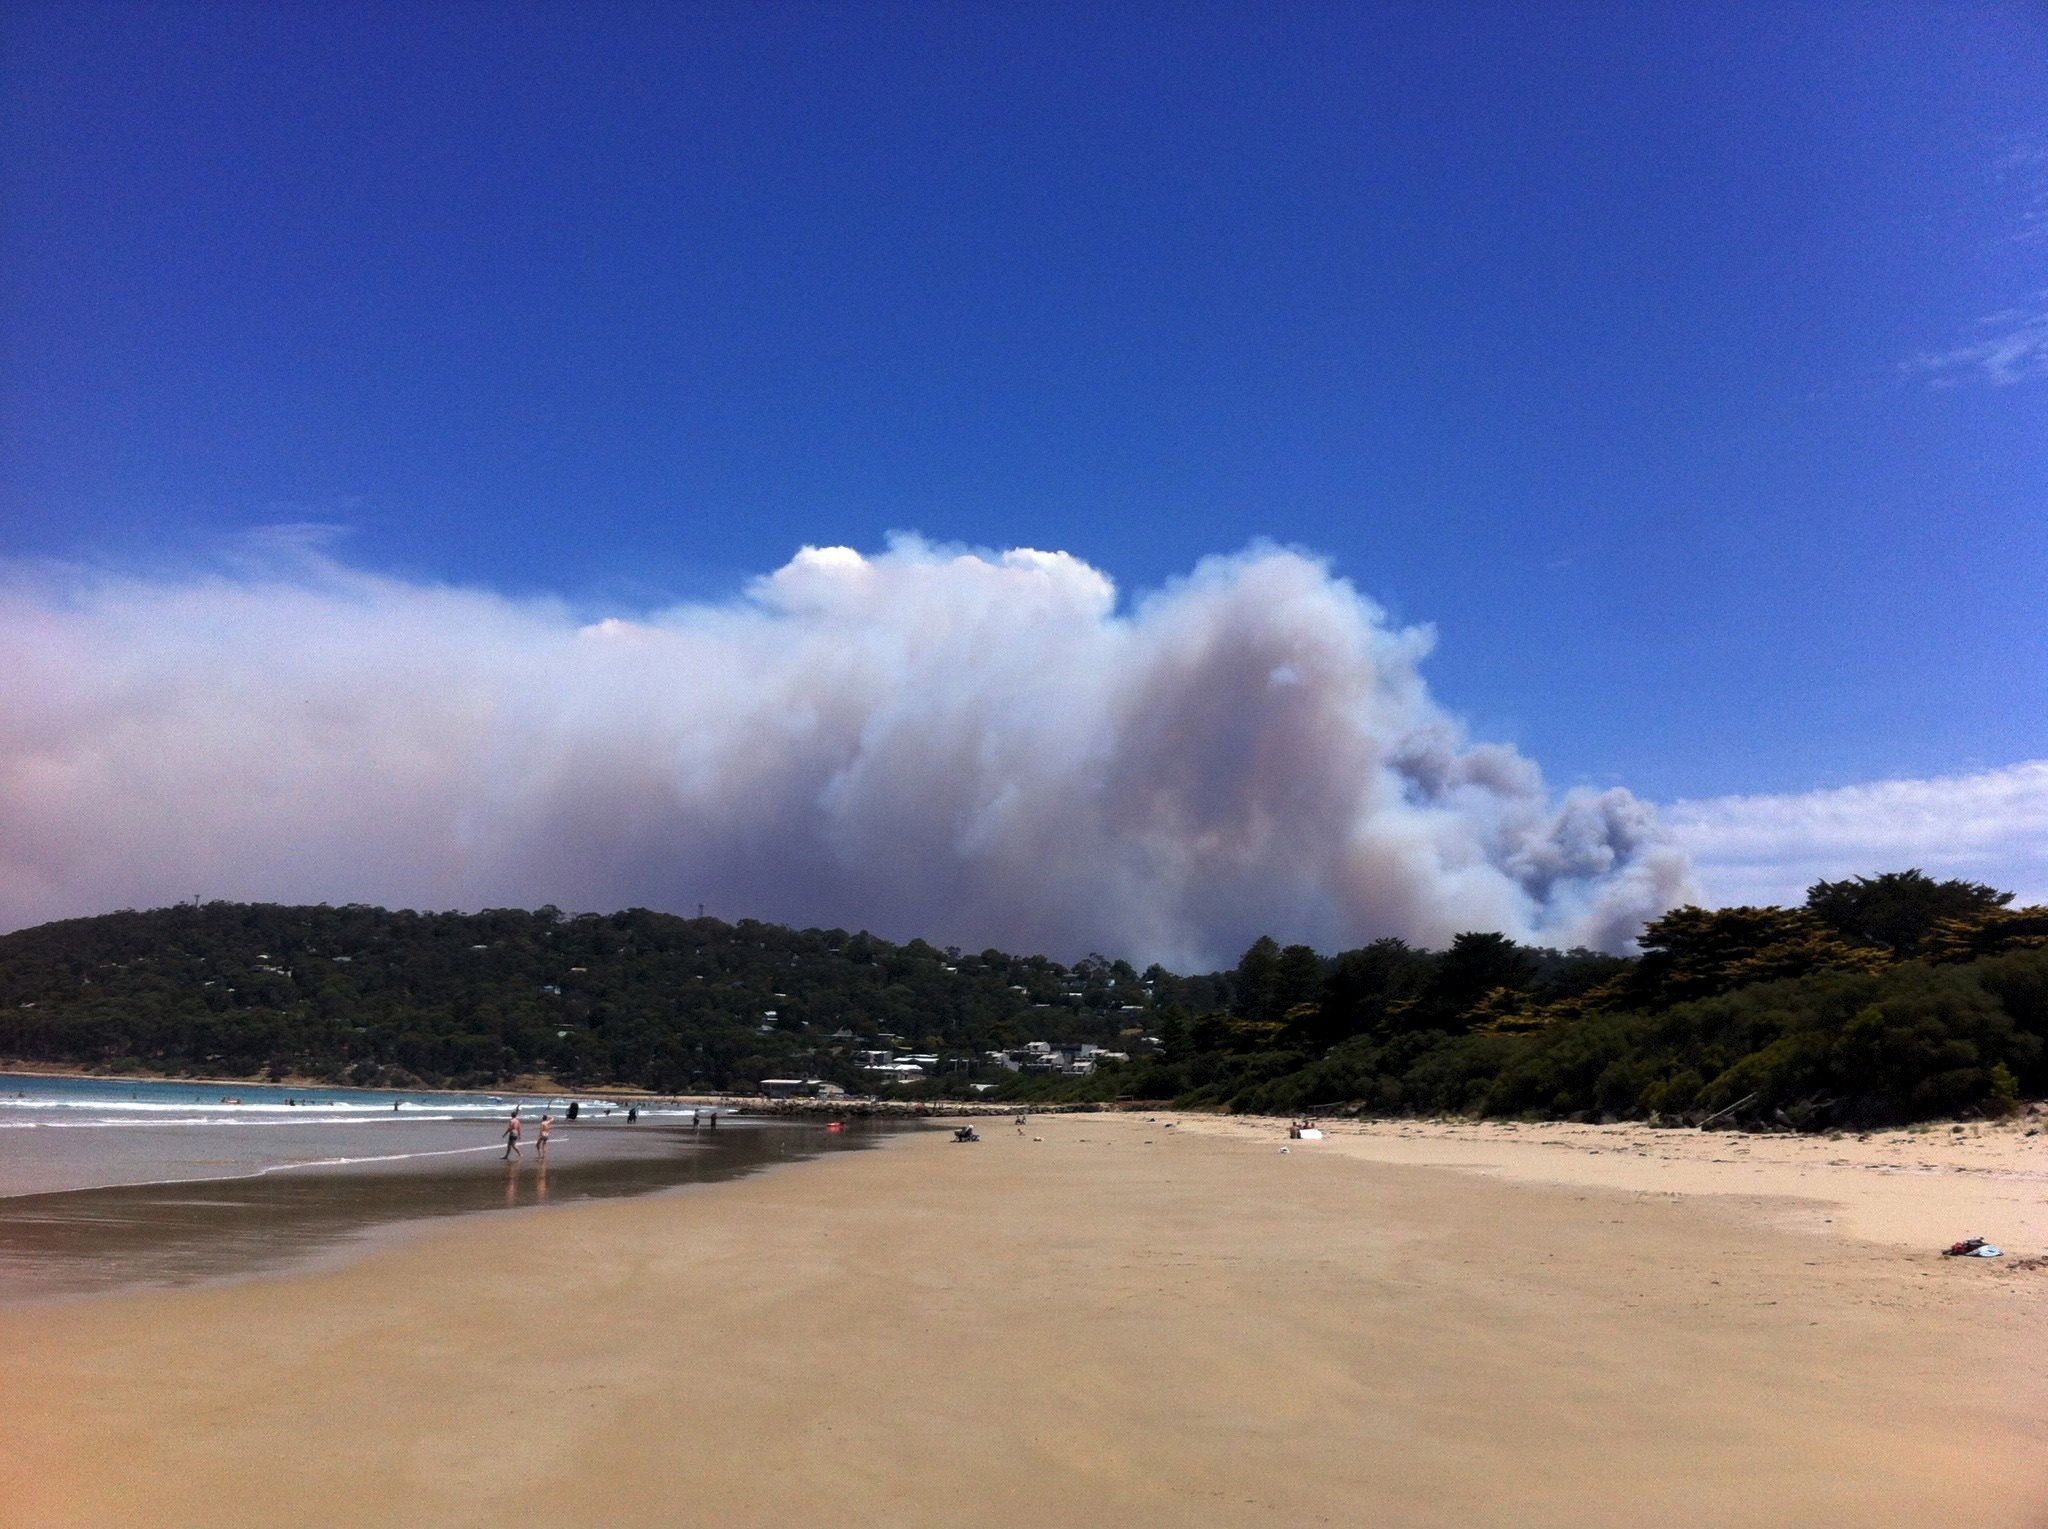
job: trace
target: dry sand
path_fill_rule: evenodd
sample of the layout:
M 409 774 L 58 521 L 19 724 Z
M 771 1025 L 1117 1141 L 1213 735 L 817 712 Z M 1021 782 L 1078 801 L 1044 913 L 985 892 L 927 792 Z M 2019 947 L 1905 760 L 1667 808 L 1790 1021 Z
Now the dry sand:
M 552 1519 L 695 1525 L 1111 1526 L 2048 1525 L 2048 1272 L 2030 1259 L 1942 1260 L 1898 1237 L 1934 1212 L 1884 1206 L 1937 1181 L 1975 1197 L 1935 1241 L 1977 1230 L 2039 1253 L 2038 1184 L 1944 1172 L 1943 1145 L 1930 1172 L 1884 1172 L 1878 1143 L 1674 1137 L 1664 1161 L 1556 1127 L 1462 1135 L 1440 1127 L 1354 1131 L 1287 1151 L 1272 1124 L 1072 1115 L 992 1128 L 971 1148 L 935 1132 L 684 1195 L 471 1221 L 322 1273 L 1 1313 L 0 1522 L 27 1525 L 493 1525 Z M 1984 1217 L 2032 1195 L 2035 1218 L 2018 1237 Z M 1818 1192 L 1850 1211 L 1788 1210 L 1791 1195 Z M 2009 1145 L 2023 1174 L 2040 1137 Z M 1805 1161 L 1810 1146 L 1864 1168 Z
M 1658 1129 L 1643 1126 L 1439 1121 L 1311 1121 L 1327 1138 L 1311 1150 L 1389 1164 L 1462 1168 L 1521 1182 L 1671 1196 L 1708 1196 L 1704 1209 L 1801 1230 L 1830 1231 L 1926 1252 L 1981 1234 L 2015 1257 L 2048 1255 L 2048 1117 L 2031 1114 L 2005 1123 L 1942 1124 L 1876 1132 L 1809 1135 Z M 1284 1137 L 1288 1122 L 1262 1118 L 1169 1114 L 1178 1129 L 1259 1142 Z

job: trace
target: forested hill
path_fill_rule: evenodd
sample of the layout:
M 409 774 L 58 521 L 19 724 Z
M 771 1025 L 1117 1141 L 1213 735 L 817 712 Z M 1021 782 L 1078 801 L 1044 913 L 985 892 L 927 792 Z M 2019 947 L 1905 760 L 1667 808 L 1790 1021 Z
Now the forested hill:
M 640 1084 L 662 1091 L 729 1088 L 792 1073 L 866 1087 L 852 1053 L 873 1044 L 945 1056 L 957 1067 L 974 1052 L 1033 1041 L 1114 1043 L 1150 1024 L 1151 997 L 1130 965 L 1093 957 L 1070 967 L 1042 958 L 936 949 L 916 939 L 900 946 L 863 934 L 632 911 L 602 916 L 504 910 L 467 914 L 219 902 L 58 922 L 0 937 L 0 1057 L 80 1065 L 245 1076 L 268 1072 L 368 1083 L 488 1086 L 520 1074 L 545 1073 L 567 1082 Z
M 1260 938 L 1232 971 L 1188 977 L 1093 956 L 1068 967 L 1042 957 L 892 944 L 867 934 L 633 912 L 566 916 L 553 909 L 460 914 L 218 903 L 72 920 L 0 937 L 0 1058 L 171 1073 L 302 1076 L 363 1084 L 489 1086 L 537 1073 L 574 1085 L 637 1084 L 665 1092 L 754 1087 L 764 1077 L 795 1075 L 924 1095 L 986 1090 L 1015 1101 L 1143 1099 L 1284 1113 L 1328 1105 L 1368 1112 L 1762 1121 L 1810 1127 L 1999 1113 L 2048 1092 L 2048 908 L 2012 908 L 2009 893 L 1907 871 L 1814 885 L 1799 908 L 1677 908 L 1644 927 L 1639 958 L 1525 947 L 1498 933 L 1467 932 L 1438 952 L 1387 939 L 1330 956 Z M 863 1069 L 864 1050 L 922 1058 L 907 1084 Z M 1100 1050 L 1008 1057 L 989 1055 L 1033 1043 Z

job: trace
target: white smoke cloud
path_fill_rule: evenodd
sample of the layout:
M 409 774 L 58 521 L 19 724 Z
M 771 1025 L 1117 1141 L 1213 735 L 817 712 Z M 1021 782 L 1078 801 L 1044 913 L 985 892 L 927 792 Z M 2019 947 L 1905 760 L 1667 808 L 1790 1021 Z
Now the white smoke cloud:
M 1715 904 L 1798 904 L 1813 881 L 1916 867 L 1933 876 L 1980 880 L 2017 893 L 2020 904 L 2048 902 L 2048 760 L 2034 760 L 1991 771 L 1942 778 L 1889 780 L 1798 794 L 1736 796 L 1680 802 L 1666 810 L 1670 829 L 1690 855 L 1708 900 Z
M 583 623 L 565 605 L 365 574 L 288 537 L 226 572 L 170 579 L 16 570 L 0 589 L 0 868 L 0 927 L 191 896 L 451 907 L 692 908 L 1070 955 L 1094 948 L 1191 969 L 1227 962 L 1261 931 L 1331 949 L 1390 933 L 1437 945 L 1470 928 L 1550 943 L 1624 946 L 1643 920 L 1689 893 L 1685 865 L 1648 806 L 1622 790 L 1547 793 L 1536 765 L 1504 746 L 1470 742 L 1422 683 L 1428 632 L 1399 628 L 1316 559 L 1268 546 L 1216 559 L 1122 611 L 1107 576 L 1064 552 L 961 552 L 899 537 L 880 555 L 809 547 L 736 600 Z

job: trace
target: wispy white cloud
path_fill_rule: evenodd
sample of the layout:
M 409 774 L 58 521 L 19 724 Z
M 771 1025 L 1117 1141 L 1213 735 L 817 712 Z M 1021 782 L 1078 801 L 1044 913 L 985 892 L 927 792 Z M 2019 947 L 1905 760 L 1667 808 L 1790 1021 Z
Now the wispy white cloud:
M 2048 242 L 2048 144 L 2030 141 L 2015 146 L 1999 164 L 1999 179 L 2015 186 L 2021 203 L 2020 226 L 2013 236 L 2014 242 L 2028 244 Z
M 1624 790 L 1549 792 L 1536 765 L 1506 746 L 1471 741 L 1422 680 L 1430 633 L 1399 627 L 1314 557 L 1268 546 L 1213 560 L 1123 608 L 1105 574 L 1062 552 L 942 549 L 905 537 L 880 554 L 810 547 L 736 599 L 593 619 L 560 605 L 368 574 L 334 560 L 325 528 L 297 527 L 252 541 L 211 576 L 107 577 L 51 568 L 0 576 L 0 927 L 191 895 L 431 906 L 712 907 L 724 913 L 1076 955 L 1092 947 L 1194 968 L 1231 959 L 1262 931 L 1335 949 L 1388 933 L 1439 945 L 1463 929 L 1499 929 L 1529 940 L 1618 946 L 1690 888 L 1653 808 Z
M 1926 779 L 1890 780 L 1798 794 L 1724 797 L 1680 802 L 1666 810 L 1665 820 L 1690 857 L 1704 895 L 1714 905 L 1798 902 L 1813 881 L 1917 866 L 1932 875 L 1980 880 L 2017 893 L 2021 902 L 2048 902 L 2048 760 L 2036 760 L 1975 774 Z
M 1901 369 L 1938 387 L 1953 387 L 1975 381 L 2003 387 L 2048 376 L 2048 288 L 2034 293 L 2031 299 L 1983 317 L 1973 327 L 1967 340 L 1946 349 L 1921 354 L 1903 363 Z M 2018 202 L 2017 225 L 2010 240 L 2023 245 L 2048 244 L 2048 144 L 2030 140 L 2016 144 L 1997 164 L 1996 178 L 2011 189 Z
M 2037 294 L 2032 305 L 2006 309 L 1979 320 L 1980 338 L 1946 351 L 1922 355 L 1905 364 L 1905 371 L 1926 377 L 1934 386 L 1951 387 L 1975 379 L 2005 386 L 2048 375 L 2048 290 Z

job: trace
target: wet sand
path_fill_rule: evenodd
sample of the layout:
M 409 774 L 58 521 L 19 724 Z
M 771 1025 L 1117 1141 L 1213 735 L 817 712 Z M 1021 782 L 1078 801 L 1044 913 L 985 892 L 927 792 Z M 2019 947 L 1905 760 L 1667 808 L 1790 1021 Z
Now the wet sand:
M 932 1132 L 689 1194 L 465 1222 L 337 1269 L 241 1284 L 0 1313 L 0 1382 L 16 1405 L 0 1444 L 0 1522 L 27 1525 L 495 1524 L 544 1514 L 665 1524 L 1120 1525 L 1885 1525 L 1956 1521 L 2028 1529 L 2048 1524 L 2048 1386 L 2040 1362 L 2048 1273 L 2026 1260 L 1949 1260 L 1816 1221 L 1787 1225 L 1722 1164 L 1730 1192 L 1669 1195 L 1573 1182 L 1509 1139 L 1487 1146 L 1519 1174 L 1390 1163 L 1308 1142 L 1284 1154 L 1270 1126 L 1073 1116 L 984 1128 L 977 1147 Z M 1869 1196 L 1906 1176 L 1869 1172 Z
M 347 1258 L 367 1245 L 390 1242 L 445 1218 L 506 1210 L 556 1209 L 586 1200 L 630 1197 L 725 1181 L 820 1154 L 867 1145 L 892 1127 L 854 1122 L 835 1135 L 809 1123 L 749 1122 L 696 1131 L 668 1123 L 563 1125 L 547 1159 L 540 1160 L 530 1135 L 518 1161 L 503 1161 L 493 1122 L 469 1121 L 414 1131 L 414 1141 L 472 1143 L 332 1166 L 275 1166 L 231 1175 L 0 1197 L 0 1305 L 134 1289 L 181 1286 L 247 1277 Z

